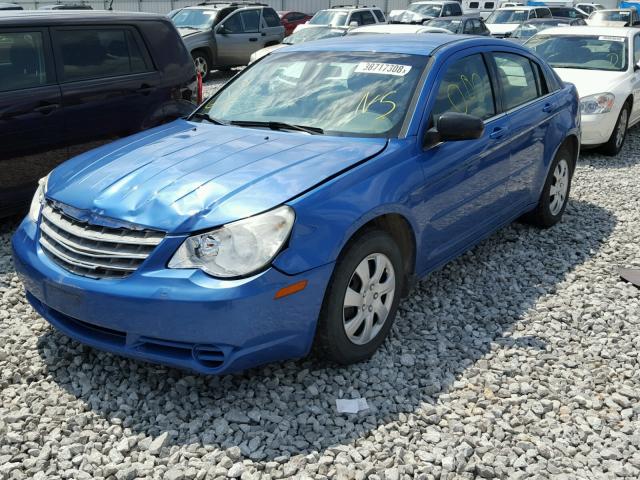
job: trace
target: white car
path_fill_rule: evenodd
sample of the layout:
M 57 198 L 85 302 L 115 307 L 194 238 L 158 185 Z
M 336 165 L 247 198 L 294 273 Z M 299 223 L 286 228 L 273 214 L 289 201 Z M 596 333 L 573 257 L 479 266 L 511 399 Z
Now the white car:
M 597 10 L 602 10 L 606 8 L 603 5 L 595 3 L 577 3 L 573 6 L 582 13 L 588 16 L 592 13 Z
M 539 18 L 551 18 L 552 15 L 548 7 L 530 6 L 518 6 L 516 7 L 507 7 L 496 10 L 486 19 L 485 23 L 492 36 L 501 38 L 508 37 L 519 25 L 528 20 Z
M 462 15 L 463 12 L 459 2 L 454 0 L 448 0 L 446 1 L 420 1 L 411 3 L 406 10 L 393 10 L 389 12 L 388 19 L 389 23 L 395 23 L 416 24 L 426 22 L 434 18 L 456 16 Z
M 263 48 L 253 53 L 250 58 L 249 64 L 253 63 L 271 52 L 290 45 L 293 45 L 310 41 L 343 36 L 350 30 L 346 27 L 313 26 L 300 30 L 296 31 L 284 39 L 282 43 Z
M 594 11 L 586 21 L 589 26 L 610 27 L 625 27 L 637 25 L 640 19 L 635 8 L 628 8 L 624 9 L 607 9 Z
M 350 30 L 347 34 L 349 36 L 367 34 L 411 34 L 434 33 L 442 33 L 451 34 L 451 32 L 445 29 L 421 25 L 405 24 L 382 24 L 380 25 L 373 25 L 355 28 Z
M 628 128 L 640 121 L 640 29 L 629 28 L 576 26 L 568 28 L 550 28 L 532 37 L 525 45 L 542 57 L 546 59 L 563 81 L 573 83 L 577 88 L 580 98 L 580 105 L 582 124 L 582 145 L 589 147 L 600 146 L 603 153 L 613 156 L 619 152 L 624 142 Z
M 320 10 L 314 14 L 312 18 L 306 23 L 296 26 L 294 32 L 307 28 L 317 26 L 342 27 L 354 27 L 372 24 L 382 23 L 386 23 L 386 17 L 380 8 L 374 7 L 337 6 L 328 9 Z

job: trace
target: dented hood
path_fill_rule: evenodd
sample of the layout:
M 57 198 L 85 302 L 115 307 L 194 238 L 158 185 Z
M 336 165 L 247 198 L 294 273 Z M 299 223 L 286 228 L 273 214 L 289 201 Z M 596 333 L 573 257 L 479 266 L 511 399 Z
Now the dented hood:
M 47 197 L 80 210 L 87 216 L 100 216 L 176 233 L 188 232 L 209 228 L 253 215 L 272 208 L 319 184 L 328 178 L 382 151 L 386 145 L 386 139 L 323 136 L 178 121 L 109 144 L 76 157 L 54 170 L 49 179 Z

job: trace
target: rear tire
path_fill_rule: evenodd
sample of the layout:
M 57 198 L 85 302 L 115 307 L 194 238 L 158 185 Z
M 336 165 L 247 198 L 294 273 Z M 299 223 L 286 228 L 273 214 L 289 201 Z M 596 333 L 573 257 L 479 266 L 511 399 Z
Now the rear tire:
M 405 279 L 401 250 L 389 234 L 381 230 L 368 230 L 349 243 L 338 260 L 331 280 L 326 292 L 318 323 L 314 347 L 322 358 L 342 364 L 351 364 L 369 359 L 384 341 L 388 334 L 396 314 Z
M 601 153 L 608 156 L 614 156 L 619 153 L 623 146 L 626 138 L 628 126 L 630 108 L 628 103 L 625 103 L 621 110 L 613 131 L 608 141 L 603 145 L 600 148 Z
M 201 74 L 202 80 L 205 81 L 209 75 L 211 68 L 211 62 L 208 54 L 203 50 L 196 50 L 191 53 L 195 68 L 196 68 L 196 72 Z
M 560 221 L 566 208 L 568 202 L 574 165 L 574 160 L 570 150 L 564 147 L 557 153 L 550 167 L 549 172 L 538 203 L 534 210 L 523 216 L 523 220 L 540 228 L 548 228 L 554 225 Z

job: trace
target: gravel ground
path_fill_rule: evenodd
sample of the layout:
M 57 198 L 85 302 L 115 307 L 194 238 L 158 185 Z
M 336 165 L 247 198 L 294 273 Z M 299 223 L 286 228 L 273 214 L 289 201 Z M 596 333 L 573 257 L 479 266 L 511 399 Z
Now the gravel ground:
M 11 264 L 9 240 L 16 221 L 0 224 L 0 479 L 114 479 L 297 478 L 320 478 L 392 480 L 410 478 L 552 478 L 575 479 L 640 478 L 640 290 L 618 279 L 616 266 L 640 266 L 640 129 L 635 129 L 618 159 L 584 153 L 575 175 L 572 199 L 562 224 L 543 232 L 518 223 L 506 228 L 419 285 L 403 303 L 389 340 L 370 362 L 336 369 L 314 358 L 268 366 L 233 376 L 205 377 L 121 358 L 86 347 L 54 331 L 27 304 Z M 371 408 L 358 414 L 337 414 L 335 399 L 365 397 Z

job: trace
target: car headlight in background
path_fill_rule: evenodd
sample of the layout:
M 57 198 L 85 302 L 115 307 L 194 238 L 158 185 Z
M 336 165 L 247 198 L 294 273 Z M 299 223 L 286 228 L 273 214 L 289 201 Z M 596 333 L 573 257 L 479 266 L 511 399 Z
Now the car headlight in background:
M 39 180 L 37 189 L 32 199 L 28 215 L 28 218 L 35 223 L 37 222 L 43 205 L 47 188 L 48 183 L 49 175 Z
M 245 276 L 260 270 L 266 266 L 280 250 L 286 241 L 292 228 L 295 217 L 293 209 L 287 206 L 282 206 L 268 212 L 228 224 L 211 231 L 189 237 L 182 244 L 169 262 L 168 267 L 176 269 L 198 268 L 215 277 L 228 278 Z
M 610 93 L 601 93 L 599 94 L 587 96 L 580 99 L 580 110 L 581 114 L 587 114 L 585 115 L 607 113 L 611 111 L 614 104 L 615 96 Z

